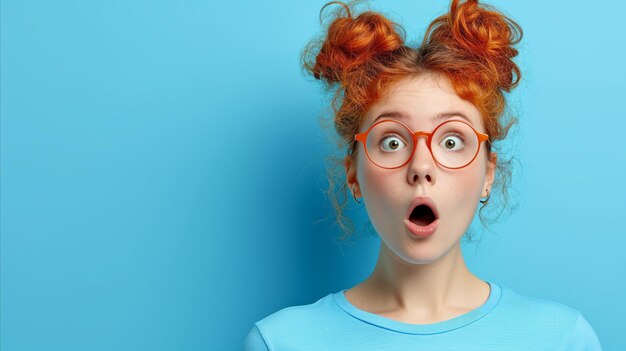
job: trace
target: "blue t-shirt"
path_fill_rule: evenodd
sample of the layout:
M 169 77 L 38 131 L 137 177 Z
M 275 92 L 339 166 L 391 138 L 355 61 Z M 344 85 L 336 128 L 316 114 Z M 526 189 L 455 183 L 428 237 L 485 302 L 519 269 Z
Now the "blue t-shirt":
M 489 297 L 480 307 L 451 319 L 431 324 L 411 324 L 398 321 L 359 309 L 350 303 L 344 295 L 345 289 L 328 295 L 311 304 L 284 308 L 254 323 L 244 341 L 244 351 L 258 351 L 262 350 L 279 351 L 331 350 L 335 351 L 352 350 L 364 351 L 369 350 L 456 350 L 506 351 L 559 350 L 587 350 L 591 351 L 602 350 L 601 345 L 593 328 L 578 310 L 556 302 L 523 296 L 506 287 L 488 281 L 491 288 Z

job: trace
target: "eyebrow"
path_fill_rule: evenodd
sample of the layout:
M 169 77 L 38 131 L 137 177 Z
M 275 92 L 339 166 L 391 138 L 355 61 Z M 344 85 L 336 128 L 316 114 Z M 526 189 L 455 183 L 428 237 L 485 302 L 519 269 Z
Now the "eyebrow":
M 443 119 L 457 116 L 462 118 L 469 122 L 472 126 L 473 124 L 469 118 L 463 113 L 459 111 L 450 111 L 448 112 L 444 112 L 440 113 L 432 118 L 433 121 L 437 121 Z M 373 124 L 379 119 L 383 117 L 387 117 L 396 119 L 405 120 L 410 120 L 409 116 L 401 112 L 397 111 L 388 111 L 382 113 L 377 117 L 373 120 L 371 124 Z

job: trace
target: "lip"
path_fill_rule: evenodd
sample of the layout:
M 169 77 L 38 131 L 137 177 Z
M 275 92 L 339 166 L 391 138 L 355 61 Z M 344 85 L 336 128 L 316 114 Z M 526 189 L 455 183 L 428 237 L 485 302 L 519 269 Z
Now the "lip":
M 439 214 L 438 209 L 435 204 L 433 200 L 430 197 L 426 196 L 419 196 L 414 199 L 411 203 L 405 216 L 405 220 L 408 221 L 412 212 L 414 208 L 420 205 L 425 205 L 429 206 L 432 211 L 437 221 L 439 218 Z
M 423 238 L 431 236 L 435 232 L 438 227 L 439 223 L 439 219 L 437 219 L 426 226 L 420 226 L 412 222 L 405 218 L 405 223 L 409 232 L 416 237 Z
M 411 203 L 406 214 L 405 219 L 405 223 L 408 230 L 412 235 L 416 237 L 423 238 L 428 237 L 434 233 L 438 227 L 439 223 L 439 214 L 438 209 L 434 202 L 430 197 L 424 196 L 419 196 L 414 199 Z M 429 206 L 435 216 L 435 220 L 426 226 L 421 226 L 414 223 L 409 220 L 411 214 L 414 208 L 421 205 L 425 205 Z

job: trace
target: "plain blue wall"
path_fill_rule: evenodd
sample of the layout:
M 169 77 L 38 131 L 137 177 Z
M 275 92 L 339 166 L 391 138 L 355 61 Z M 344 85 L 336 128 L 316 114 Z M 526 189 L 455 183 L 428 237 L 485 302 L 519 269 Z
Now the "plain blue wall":
M 2 0 L 1 10 L 1 350 L 237 350 L 253 322 L 287 306 L 311 303 L 331 292 L 354 285 L 366 277 L 375 263 L 379 241 L 370 237 L 340 246 L 331 208 L 322 191 L 326 187 L 324 159 L 333 150 L 317 120 L 329 109 L 321 87 L 301 73 L 298 53 L 309 39 L 320 34 L 318 14 L 325 1 L 220 2 L 196 1 L 51 1 Z M 522 166 L 514 175 L 519 209 L 489 232 L 478 232 L 481 243 L 463 247 L 470 269 L 480 277 L 501 283 L 527 295 L 557 301 L 581 310 L 594 327 L 607 351 L 626 347 L 621 319 L 626 312 L 626 254 L 624 163 L 626 159 L 623 62 L 626 6 L 619 1 L 519 2 L 488 1 L 512 17 L 525 30 L 518 60 L 524 78 L 509 100 L 521 122 L 509 148 Z M 447 10 L 448 1 L 370 1 L 372 9 L 383 11 L 406 28 L 409 42 L 418 42 L 431 19 Z M 367 223 L 365 210 L 350 199 L 349 211 L 359 226 Z

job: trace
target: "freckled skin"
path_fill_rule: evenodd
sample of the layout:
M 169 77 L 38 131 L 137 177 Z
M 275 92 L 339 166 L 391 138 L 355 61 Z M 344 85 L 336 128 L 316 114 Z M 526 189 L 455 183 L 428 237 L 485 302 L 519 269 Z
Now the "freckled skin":
M 491 190 L 494 173 L 494 163 L 490 162 L 484 141 L 480 146 L 480 152 L 471 164 L 462 169 L 447 169 L 435 163 L 426 144 L 426 138 L 419 138 L 413 158 L 404 166 L 394 169 L 383 169 L 372 163 L 367 157 L 363 144 L 359 143 L 356 165 L 345 162 L 349 189 L 356 185 L 355 195 L 363 199 L 363 204 L 374 227 L 381 239 L 381 251 L 377 267 L 370 278 L 345 294 L 364 309 L 378 310 L 374 303 L 366 304 L 375 294 L 378 303 L 387 305 L 384 311 L 393 311 L 395 305 L 388 298 L 391 294 L 380 291 L 393 291 L 395 298 L 405 302 L 395 308 L 406 309 L 406 315 L 412 314 L 408 306 L 415 305 L 414 309 L 416 315 L 428 316 L 428 320 L 436 319 L 434 309 L 443 318 L 454 314 L 451 309 L 444 311 L 446 302 L 456 306 L 466 306 L 468 310 L 481 304 L 488 294 L 488 286 L 468 271 L 460 253 L 460 240 L 470 225 L 478 206 L 480 198 L 487 196 L 487 189 Z M 359 133 L 367 130 L 378 115 L 384 111 L 401 110 L 412 118 L 404 122 L 414 131 L 431 131 L 441 122 L 430 119 L 441 112 L 462 111 L 469 117 L 471 124 L 478 132 L 486 133 L 480 113 L 473 104 L 458 97 L 444 77 L 430 74 L 415 77 L 408 77 L 396 83 L 388 94 L 371 106 L 365 115 Z M 439 227 L 433 235 L 427 238 L 415 238 L 410 235 L 403 220 L 412 200 L 418 196 L 430 196 L 439 210 Z M 447 300 L 440 296 L 451 289 L 459 293 L 446 293 Z M 426 279 L 431 287 L 423 287 Z M 453 296 L 459 296 L 459 300 L 452 302 Z M 394 316 L 404 313 L 387 312 Z M 496 160 L 496 154 L 492 152 L 492 161 Z M 420 318 L 405 317 L 406 321 Z

